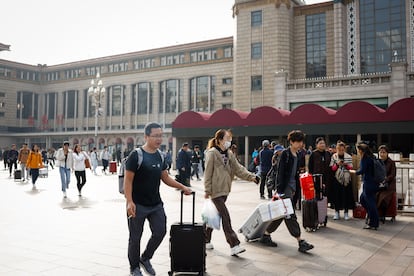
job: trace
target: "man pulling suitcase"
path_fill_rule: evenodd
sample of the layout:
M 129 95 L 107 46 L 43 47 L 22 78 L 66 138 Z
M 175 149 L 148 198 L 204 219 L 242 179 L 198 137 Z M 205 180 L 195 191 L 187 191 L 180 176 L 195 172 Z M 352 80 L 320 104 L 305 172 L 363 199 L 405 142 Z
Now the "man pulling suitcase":
M 167 166 L 161 155 L 159 148 L 162 142 L 162 130 L 160 125 L 156 123 L 149 123 L 145 126 L 144 133 L 145 143 L 142 147 L 143 157 L 138 170 L 138 156 L 137 151 L 132 151 L 129 156 L 125 164 L 124 189 L 125 196 L 127 203 L 127 210 L 129 234 L 128 253 L 131 275 L 136 276 L 141 276 L 140 264 L 151 275 L 156 275 L 155 271 L 150 261 L 155 251 L 161 243 L 166 233 L 166 218 L 159 190 L 161 180 L 169 186 L 182 190 L 184 194 L 189 195 L 192 193 L 191 189 L 177 182 L 168 175 Z M 144 252 L 140 255 L 140 244 L 145 220 L 148 220 L 152 234 Z

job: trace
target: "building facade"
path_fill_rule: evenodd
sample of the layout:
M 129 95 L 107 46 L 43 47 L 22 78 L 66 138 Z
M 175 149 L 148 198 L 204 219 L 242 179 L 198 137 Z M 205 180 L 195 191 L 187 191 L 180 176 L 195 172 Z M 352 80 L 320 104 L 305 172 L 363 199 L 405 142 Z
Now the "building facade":
M 316 103 L 336 110 L 347 103 L 358 100 L 366 101 L 381 108 L 386 108 L 399 99 L 414 96 L 414 0 L 336 0 L 308 6 L 299 0 L 235 0 L 233 10 L 236 32 L 233 37 L 223 38 L 50 66 L 40 64 L 35 66 L 0 59 L 0 145 L 25 142 L 39 144 L 43 147 L 59 147 L 62 141 L 68 139 L 87 148 L 95 146 L 101 148 L 105 145 L 122 150 L 143 143 L 143 126 L 150 121 L 161 122 L 165 132 L 164 147 L 174 149 L 171 124 L 180 113 L 191 110 L 198 112 L 212 113 L 221 109 L 232 109 L 248 112 L 261 106 L 270 106 L 291 111 L 304 103 Z M 91 81 L 99 73 L 106 91 L 97 125 L 98 135 L 94 136 L 95 124 L 95 103 L 88 91 Z

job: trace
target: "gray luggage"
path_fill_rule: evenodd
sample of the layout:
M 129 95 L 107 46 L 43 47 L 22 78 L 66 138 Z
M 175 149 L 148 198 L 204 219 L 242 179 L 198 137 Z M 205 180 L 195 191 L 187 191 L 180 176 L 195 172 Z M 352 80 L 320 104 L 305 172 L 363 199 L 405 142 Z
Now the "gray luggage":
M 254 211 L 247 219 L 243 224 L 239 230 L 239 233 L 242 233 L 245 237 L 246 242 L 259 239 L 264 233 L 266 229 L 271 222 L 272 221 L 263 221 L 262 217 L 258 208 L 257 207 Z

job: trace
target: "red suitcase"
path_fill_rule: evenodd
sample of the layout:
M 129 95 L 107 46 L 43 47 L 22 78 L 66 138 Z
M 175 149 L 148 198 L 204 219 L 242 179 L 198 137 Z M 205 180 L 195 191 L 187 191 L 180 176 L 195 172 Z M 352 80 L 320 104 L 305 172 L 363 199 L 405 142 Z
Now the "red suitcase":
M 312 175 L 308 173 L 305 173 L 300 175 L 300 184 L 304 199 L 307 200 L 311 200 L 315 198 L 315 193 L 313 176 Z
M 117 165 L 116 161 L 111 161 L 109 164 L 109 172 L 112 173 L 116 173 L 117 171 Z
M 392 196 L 391 202 L 390 203 L 388 207 L 385 216 L 382 211 L 378 209 L 379 217 L 385 217 L 385 218 L 389 217 L 391 218 L 391 222 L 394 222 L 397 215 L 397 201 L 396 192 L 394 192 Z

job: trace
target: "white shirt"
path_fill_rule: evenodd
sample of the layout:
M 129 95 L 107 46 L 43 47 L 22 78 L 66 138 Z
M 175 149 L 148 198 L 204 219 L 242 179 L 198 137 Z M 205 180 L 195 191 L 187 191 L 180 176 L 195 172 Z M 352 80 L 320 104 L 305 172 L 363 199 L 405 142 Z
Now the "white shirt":
M 76 171 L 84 171 L 85 169 L 85 159 L 90 159 L 86 152 L 82 151 L 79 154 L 75 153 L 73 153 L 73 161 L 74 161 L 73 165 L 73 169 Z
M 65 167 L 68 169 L 72 169 L 73 167 L 73 157 L 72 150 L 70 149 L 68 149 L 68 154 L 65 162 L 65 157 L 64 153 L 63 148 L 59 148 L 56 154 L 57 166 L 64 167 Z

